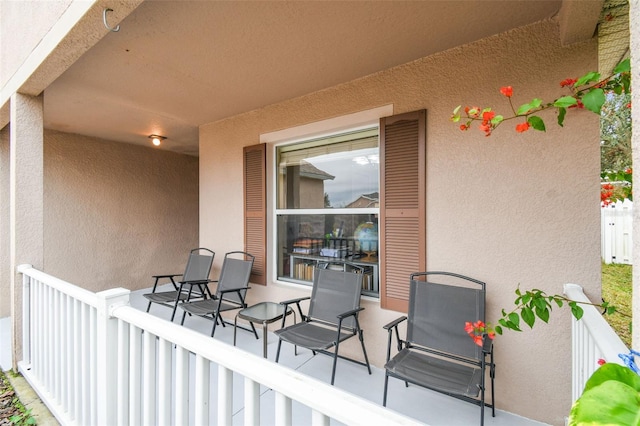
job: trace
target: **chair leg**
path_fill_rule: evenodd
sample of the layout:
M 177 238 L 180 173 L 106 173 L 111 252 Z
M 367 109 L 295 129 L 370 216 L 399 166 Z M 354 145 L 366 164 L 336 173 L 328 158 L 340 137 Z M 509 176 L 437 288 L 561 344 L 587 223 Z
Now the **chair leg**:
M 364 343 L 363 335 L 363 331 L 361 330 L 359 330 L 359 338 L 362 348 L 366 364 L 369 374 L 370 376 L 372 373 L 368 359 L 368 358 L 366 350 Z
M 383 402 L 383 406 L 386 407 L 387 397 L 388 382 L 389 378 L 388 373 L 385 369 L 385 380 L 384 385 Z
M 278 344 L 276 356 L 275 361 L 277 364 L 279 360 L 279 358 L 281 347 L 282 341 L 283 340 L 279 339 Z
M 150 309 L 152 302 L 150 301 L 149 300 L 148 305 L 146 311 L 148 313 Z
M 214 337 L 216 327 L 218 323 L 219 316 L 219 312 L 217 310 L 215 313 L 212 330 L 211 335 L 211 337 Z M 224 327 L 224 321 L 222 324 L 223 324 Z
M 337 357 L 338 346 L 336 346 L 336 349 L 334 353 L 334 357 L 332 371 L 331 385 L 334 385 L 336 368 L 337 367 L 337 363 L 338 355 Z
M 183 311 L 183 317 L 182 315 L 181 325 L 185 325 L 184 324 L 186 317 L 187 311 Z

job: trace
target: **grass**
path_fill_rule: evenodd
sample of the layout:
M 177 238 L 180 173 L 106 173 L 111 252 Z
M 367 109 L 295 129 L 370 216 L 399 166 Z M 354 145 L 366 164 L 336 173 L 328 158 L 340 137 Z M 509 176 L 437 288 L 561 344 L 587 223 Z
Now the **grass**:
M 606 264 L 602 263 L 602 298 L 611 305 L 615 307 L 617 312 L 611 315 L 605 315 L 605 318 L 617 333 L 628 348 L 631 348 L 631 329 L 632 297 L 632 266 L 620 264 Z

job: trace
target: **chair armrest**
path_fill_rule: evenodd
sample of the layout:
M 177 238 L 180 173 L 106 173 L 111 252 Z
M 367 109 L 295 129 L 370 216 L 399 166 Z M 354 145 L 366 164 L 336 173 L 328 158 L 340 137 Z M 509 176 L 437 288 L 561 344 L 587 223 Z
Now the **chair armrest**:
M 308 300 L 312 297 L 308 296 L 307 297 L 303 297 L 279 302 L 280 304 L 285 305 L 289 305 L 293 303 L 299 303 L 300 301 L 307 300 Z
M 382 327 L 388 331 L 388 341 L 387 348 L 386 361 L 389 362 L 391 355 L 391 350 L 393 330 L 395 332 L 397 349 L 399 353 L 403 348 L 403 341 L 400 337 L 398 326 L 403 321 L 407 320 L 407 316 L 403 316 L 398 318 Z
M 172 278 L 178 276 L 182 276 L 182 274 L 168 274 L 166 275 L 153 275 L 152 278 Z
M 220 292 L 221 296 L 223 294 L 234 292 L 238 292 L 242 290 L 246 290 L 250 289 L 249 285 L 244 287 L 233 288 L 222 290 Z
M 280 302 L 280 304 L 285 306 L 285 312 L 289 305 L 295 303 L 297 307 L 298 311 L 300 315 L 301 321 L 304 321 L 308 318 L 303 314 L 302 309 L 300 303 L 302 301 L 311 299 L 310 295 L 306 297 L 304 297 L 293 299 L 288 300 Z M 284 326 L 284 319 L 287 316 L 283 317 L 283 328 Z
M 390 329 L 397 327 L 400 323 L 408 319 L 407 318 L 406 316 L 402 316 L 404 317 L 400 317 L 393 321 L 383 326 L 384 329 L 390 331 Z
M 484 334 L 483 335 L 483 342 L 482 351 L 484 355 L 488 355 L 492 353 L 493 351 L 493 341 L 486 333 Z
M 363 308 L 365 307 L 361 307 L 356 309 L 355 309 L 342 313 L 338 315 L 337 316 L 338 319 L 343 319 L 350 316 L 354 316 L 359 312 L 365 309 Z
M 194 285 L 207 284 L 214 281 L 208 280 L 194 280 L 190 281 L 179 281 L 179 285 L 180 284 Z

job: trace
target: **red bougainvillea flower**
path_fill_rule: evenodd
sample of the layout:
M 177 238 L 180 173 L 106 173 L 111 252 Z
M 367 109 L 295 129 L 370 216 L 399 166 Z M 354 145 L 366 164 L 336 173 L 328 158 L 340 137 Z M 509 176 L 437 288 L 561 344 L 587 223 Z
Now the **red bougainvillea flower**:
M 580 99 L 577 99 L 577 103 L 568 107 L 569 108 L 576 108 L 583 109 L 584 107 L 584 105 Z
M 607 362 L 604 359 L 600 358 L 599 360 L 598 358 L 598 362 L 597 360 L 598 365 L 603 365 Z
M 524 123 L 517 124 L 515 129 L 518 133 L 522 133 L 526 131 L 530 128 L 530 124 L 528 122 L 524 122 Z
M 464 131 L 468 130 L 469 126 L 465 124 L 461 124 L 460 126 L 460 130 L 463 131 Z
M 501 94 L 502 94 L 507 97 L 512 97 L 513 93 L 513 89 L 512 86 L 504 86 L 506 87 L 501 87 L 500 90 Z
M 630 174 L 632 173 L 632 168 L 627 168 L 626 170 L 625 168 L 625 173 Z
M 577 80 L 577 79 L 568 78 L 560 82 L 560 87 L 564 87 L 573 86 Z
M 483 124 L 487 124 L 490 121 L 495 117 L 495 112 L 491 111 L 485 111 L 482 115 L 483 120 Z
M 479 129 L 487 134 L 485 135 L 488 136 L 492 133 L 491 132 L 492 128 L 491 125 L 485 122 L 479 126 Z
M 632 105 L 630 101 L 626 106 L 627 108 L 631 108 Z
M 469 334 L 473 334 L 474 332 L 474 328 L 472 323 L 470 322 L 465 322 L 465 326 L 464 328 L 465 332 Z

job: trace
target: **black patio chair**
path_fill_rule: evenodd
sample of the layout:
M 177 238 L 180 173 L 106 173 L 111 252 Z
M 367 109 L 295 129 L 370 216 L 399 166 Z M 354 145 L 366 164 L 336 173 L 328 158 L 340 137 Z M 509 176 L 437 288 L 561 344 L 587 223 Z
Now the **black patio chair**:
M 208 286 L 209 281 L 209 276 L 215 253 L 207 248 L 197 248 L 190 251 L 184 274 L 154 275 L 155 282 L 151 293 L 142 295 L 149 300 L 146 312 L 148 313 L 153 302 L 173 309 L 171 320 L 172 322 L 174 318 L 179 301 L 189 301 L 195 299 L 204 299 L 211 296 Z M 169 280 L 175 290 L 157 292 L 157 287 L 161 280 Z M 183 277 L 176 283 L 176 277 Z
M 323 353 L 333 357 L 331 384 L 334 385 L 337 361 L 338 357 L 366 366 L 370 375 L 371 371 L 364 343 L 363 333 L 358 321 L 358 315 L 364 308 L 360 306 L 360 298 L 363 281 L 362 267 L 344 262 L 330 262 L 319 265 L 315 270 L 311 297 L 306 297 L 280 302 L 286 306 L 295 303 L 303 321 L 274 332 L 279 338 L 276 359 L 278 363 L 282 341 L 309 349 L 314 353 Z M 363 350 L 364 362 L 339 355 L 339 346 L 341 342 L 354 336 L 358 336 Z M 310 299 L 308 315 L 304 316 L 299 302 Z M 334 348 L 333 353 L 327 350 Z
M 211 335 L 213 338 L 217 324 L 231 324 L 219 315 L 223 312 L 246 308 L 246 294 L 249 287 L 249 280 L 254 260 L 254 255 L 241 251 L 226 252 L 218 281 L 212 281 L 218 283 L 215 294 L 210 298 L 196 301 L 180 303 L 180 307 L 184 310 L 181 323 L 184 324 L 187 314 L 194 315 L 213 320 Z M 254 325 L 250 322 L 251 329 L 245 329 L 253 332 L 256 338 L 258 338 Z
M 446 272 L 419 272 L 410 275 L 410 291 L 406 340 L 400 340 L 398 325 L 407 319 L 402 317 L 384 326 L 388 333 L 387 362 L 385 366 L 385 378 L 383 407 L 387 402 L 388 379 L 392 376 L 403 381 L 428 388 L 467 401 L 475 403 L 481 407 L 481 426 L 484 422 L 484 407 L 490 407 L 495 418 L 494 380 L 495 374 L 492 340 L 483 335 L 483 346 L 478 346 L 465 331 L 465 322 L 485 321 L 485 283 L 465 276 Z M 491 404 L 485 403 L 485 372 L 488 368 L 491 381 Z M 395 331 L 398 353 L 391 359 L 392 335 Z

